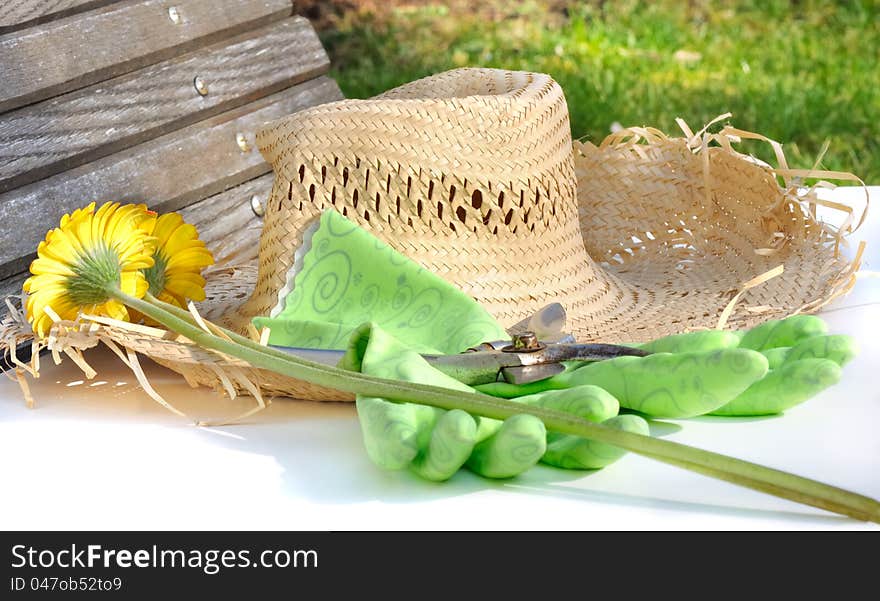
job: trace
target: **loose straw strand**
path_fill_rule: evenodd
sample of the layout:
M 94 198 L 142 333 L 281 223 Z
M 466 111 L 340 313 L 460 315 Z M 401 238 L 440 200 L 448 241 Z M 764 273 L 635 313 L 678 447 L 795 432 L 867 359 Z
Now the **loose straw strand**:
M 740 291 L 731 299 L 721 313 L 716 326 L 716 330 L 723 330 L 727 324 L 735 306 L 745 292 L 774 278 L 780 275 L 784 272 L 784 265 L 778 265 L 778 266 L 742 284 Z

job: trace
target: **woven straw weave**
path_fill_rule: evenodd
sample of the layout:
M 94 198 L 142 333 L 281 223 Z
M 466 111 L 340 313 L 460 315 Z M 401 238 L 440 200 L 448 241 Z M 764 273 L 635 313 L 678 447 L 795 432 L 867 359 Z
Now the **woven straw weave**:
M 268 161 L 276 168 L 276 179 L 268 206 L 260 251 L 260 273 L 252 300 L 243 307 L 242 318 L 269 312 L 283 283 L 306 224 L 330 206 L 379 236 L 395 248 L 475 297 L 503 323 L 513 322 L 551 297 L 577 312 L 599 291 L 611 291 L 603 277 L 583 278 L 589 263 L 579 232 L 567 107 L 559 86 L 546 75 L 462 69 L 412 83 L 370 100 L 327 104 L 280 121 L 258 133 L 257 142 Z M 548 264 L 555 265 L 550 278 L 543 277 Z
M 505 325 L 513 324 L 549 302 L 560 301 L 569 312 L 569 328 L 580 340 L 637 341 L 687 329 L 715 326 L 723 309 L 745 282 L 781 264 L 786 272 L 752 291 L 730 320 L 742 328 L 772 315 L 788 313 L 833 295 L 849 265 L 833 255 L 831 235 L 820 228 L 799 202 L 788 199 L 769 170 L 726 148 L 713 147 L 696 154 L 685 139 L 669 139 L 658 132 L 613 137 L 599 147 L 571 142 L 567 108 L 561 88 L 548 75 L 481 69 L 461 69 L 414 82 L 367 101 L 344 101 L 316 107 L 271 124 L 258 134 L 258 144 L 277 174 L 261 242 L 259 275 L 254 295 L 231 322 L 240 328 L 249 317 L 266 313 L 275 302 L 307 223 L 331 206 L 413 259 L 471 294 Z
M 630 129 L 611 136 L 599 145 L 571 141 L 566 101 L 559 85 L 545 74 L 462 68 L 414 82 L 368 100 L 346 100 L 313 107 L 270 124 L 257 133 L 258 146 L 276 171 L 273 189 L 267 204 L 257 268 L 217 269 L 210 278 L 204 316 L 244 332 L 252 316 L 269 314 L 309 222 L 331 207 L 476 298 L 504 325 L 511 325 L 550 302 L 560 301 L 568 311 L 568 328 L 579 340 L 640 341 L 671 333 L 726 324 L 745 328 L 769 317 L 812 310 L 852 286 L 856 265 L 837 256 L 841 233 L 816 222 L 810 210 L 816 194 L 796 197 L 794 187 L 781 187 L 772 169 L 740 154 L 730 146 L 734 130 L 672 138 L 652 129 Z M 181 373 L 192 383 L 226 387 L 218 373 L 227 370 L 258 384 L 263 392 L 318 400 L 345 399 L 347 395 L 252 368 L 170 337 L 157 337 L 121 324 L 103 330 L 107 336 Z M 756 277 L 782 265 L 784 271 L 732 300 Z M 247 390 L 232 377 L 234 388 Z

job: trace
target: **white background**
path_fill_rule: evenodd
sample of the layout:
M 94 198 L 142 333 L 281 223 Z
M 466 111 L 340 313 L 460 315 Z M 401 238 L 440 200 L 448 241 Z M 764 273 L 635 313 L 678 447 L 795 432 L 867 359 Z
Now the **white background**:
M 353 405 L 281 400 L 243 424 L 202 429 L 160 407 L 141 390 L 132 376 L 109 351 L 93 350 L 86 355 L 100 375 L 88 382 L 69 360 L 56 367 L 46 360 L 39 380 L 30 382 L 38 406 L 26 409 L 17 384 L 0 377 L 0 529 L 697 529 L 879 529 L 631 455 L 602 471 L 583 473 L 538 466 L 517 479 L 501 482 L 486 481 L 464 470 L 444 484 L 427 483 L 406 472 L 385 472 L 371 465 L 364 451 Z M 779 417 L 756 419 L 697 418 L 654 429 L 655 435 L 773 466 L 879 498 L 880 494 L 880 278 L 864 274 L 852 294 L 836 302 L 823 314 L 833 332 L 853 335 L 861 344 L 861 355 L 847 366 L 841 384 Z M 251 407 L 250 399 L 229 400 L 204 389 L 192 390 L 174 373 L 151 364 L 145 368 L 154 387 L 189 415 L 203 419 L 234 416 Z M 863 266 L 866 271 L 880 269 L 880 212 L 876 209 L 853 239 L 871 239 Z M 861 208 L 858 190 L 848 189 L 834 193 Z M 871 189 L 875 200 L 880 200 L 880 188 Z

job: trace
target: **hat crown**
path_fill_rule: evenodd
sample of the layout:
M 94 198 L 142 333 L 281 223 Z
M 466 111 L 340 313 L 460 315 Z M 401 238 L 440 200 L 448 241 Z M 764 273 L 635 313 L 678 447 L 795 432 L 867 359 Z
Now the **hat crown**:
M 569 160 L 571 146 L 568 112 L 562 88 L 546 74 L 467 68 L 446 72 L 409 83 L 367 100 L 344 100 L 311 107 L 265 126 L 257 134 L 257 142 L 266 159 L 286 178 L 293 180 L 298 177 L 296 159 L 308 159 L 311 155 L 335 161 L 382 159 L 406 166 L 411 164 L 475 176 L 507 171 L 515 177 L 521 167 L 532 168 L 537 155 L 560 162 Z
M 325 209 L 336 209 L 398 250 L 471 294 L 504 324 L 512 323 L 539 307 L 548 295 L 563 302 L 593 276 L 579 231 L 568 110 L 561 87 L 549 75 L 489 69 L 458 69 L 406 84 L 369 100 L 345 100 L 312 107 L 267 125 L 256 135 L 259 148 L 275 170 L 275 180 L 267 208 L 261 241 L 259 275 L 254 294 L 243 310 L 250 315 L 266 314 L 276 300 L 308 224 Z M 552 284 L 536 290 L 534 270 Z

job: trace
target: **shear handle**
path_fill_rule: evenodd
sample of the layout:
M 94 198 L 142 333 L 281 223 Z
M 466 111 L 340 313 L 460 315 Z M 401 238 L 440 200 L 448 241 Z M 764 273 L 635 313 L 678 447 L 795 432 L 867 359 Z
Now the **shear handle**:
M 600 343 L 586 343 L 582 344 L 551 344 L 536 352 L 530 353 L 514 353 L 521 361 L 520 365 L 531 365 L 553 363 L 558 363 L 564 361 L 596 361 L 610 359 L 623 356 L 630 356 L 643 357 L 652 353 L 637 348 L 619 345 Z

